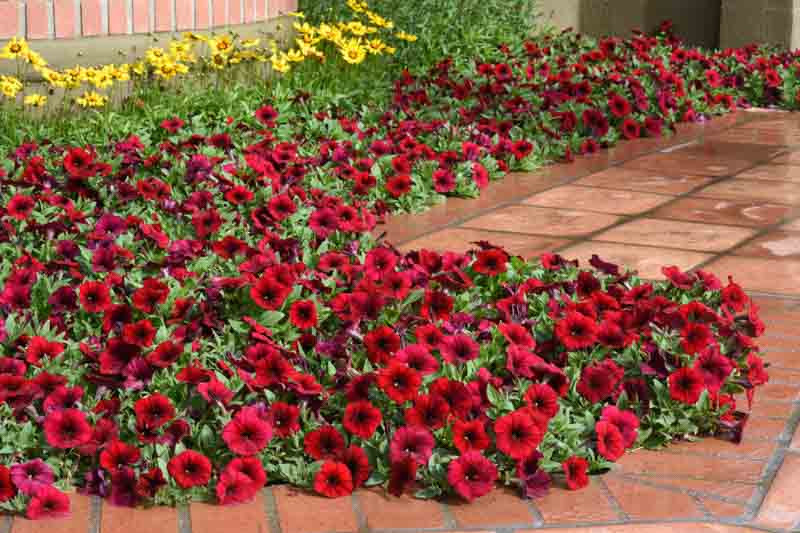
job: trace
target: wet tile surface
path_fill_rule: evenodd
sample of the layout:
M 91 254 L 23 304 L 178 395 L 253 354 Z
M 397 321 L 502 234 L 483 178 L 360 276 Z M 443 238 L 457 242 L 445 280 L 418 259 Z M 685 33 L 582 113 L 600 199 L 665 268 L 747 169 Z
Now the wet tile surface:
M 526 206 L 510 206 L 465 222 L 462 227 L 475 229 L 492 230 L 550 236 L 574 237 L 595 232 L 614 224 L 620 218 L 613 215 L 573 209 L 555 209 Z
M 616 167 L 595 173 L 575 181 L 575 185 L 589 186 L 672 195 L 683 194 L 706 185 L 712 181 L 711 177 L 685 175 L 679 172 L 674 175 L 668 175 L 653 171 L 629 169 L 620 167 Z
M 642 218 L 619 225 L 594 237 L 595 240 L 639 245 L 660 246 L 694 251 L 717 252 L 725 251 L 754 234 L 753 230 L 737 227 L 648 218 Z
M 610 190 L 591 187 L 568 185 L 548 190 L 537 194 L 527 199 L 523 203 L 535 206 L 557 208 L 568 208 L 624 215 L 635 215 L 652 209 L 671 200 L 671 196 L 653 194 L 635 191 Z
M 681 220 L 714 224 L 736 225 L 752 227 L 762 227 L 776 225 L 785 217 L 794 211 L 792 207 L 763 201 L 735 201 L 723 199 L 719 199 L 692 197 L 684 197 L 657 209 L 652 215 L 657 218 Z

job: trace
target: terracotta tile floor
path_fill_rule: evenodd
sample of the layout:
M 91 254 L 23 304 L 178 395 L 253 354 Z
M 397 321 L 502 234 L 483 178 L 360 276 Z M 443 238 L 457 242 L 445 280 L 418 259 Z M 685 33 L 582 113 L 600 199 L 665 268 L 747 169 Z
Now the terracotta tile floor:
M 771 383 L 758 393 L 741 445 L 713 439 L 679 443 L 661 451 L 636 451 L 624 456 L 609 475 L 594 478 L 586 491 L 571 492 L 557 486 L 541 499 L 526 502 L 510 491 L 499 490 L 471 504 L 391 498 L 376 490 L 360 491 L 348 499 L 328 500 L 286 487 L 268 487 L 255 502 L 229 509 L 198 504 L 178 509 L 128 510 L 74 495 L 74 517 L 58 522 L 0 521 L 0 533 L 46 532 L 247 533 L 487 532 L 518 533 L 546 528 L 551 532 L 638 533 L 732 533 L 754 531 L 800 531 L 800 326 L 800 156 L 800 114 L 747 112 L 681 128 L 672 139 L 634 141 L 569 165 L 555 165 L 534 173 L 512 175 L 490 186 L 478 200 L 453 199 L 422 214 L 397 216 L 377 231 L 400 249 L 468 250 L 474 241 L 487 240 L 529 259 L 549 250 L 585 262 L 594 254 L 637 270 L 645 279 L 661 278 L 661 265 L 709 269 L 724 279 L 729 273 L 755 296 L 768 329 L 760 344 L 771 364 Z

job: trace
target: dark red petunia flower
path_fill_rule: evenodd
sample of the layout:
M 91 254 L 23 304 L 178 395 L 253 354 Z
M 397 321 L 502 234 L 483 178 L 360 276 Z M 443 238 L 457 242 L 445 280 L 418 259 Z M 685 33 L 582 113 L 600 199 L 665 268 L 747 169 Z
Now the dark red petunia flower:
M 407 174 L 400 174 L 392 177 L 387 180 L 385 186 L 387 192 L 394 198 L 399 198 L 412 190 L 412 185 L 413 185 L 411 177 Z
M 383 368 L 378 372 L 377 381 L 378 385 L 387 395 L 392 400 L 400 404 L 412 400 L 417 396 L 422 380 L 420 374 L 415 370 L 395 361 L 391 361 L 388 366 Z
M 30 338 L 26 350 L 26 355 L 25 360 L 32 365 L 39 365 L 41 359 L 45 357 L 52 359 L 62 354 L 65 347 L 62 343 L 54 341 L 49 341 L 45 338 L 40 336 L 35 336 Z
M 416 480 L 418 465 L 417 461 L 413 458 L 409 456 L 405 456 L 396 461 L 392 462 L 388 487 L 388 492 L 393 495 L 399 497 L 404 493 L 409 490 Z
M 134 507 L 138 502 L 138 492 L 137 494 L 138 481 L 135 470 L 129 467 L 122 467 L 111 471 L 111 489 L 109 499 L 112 505 L 127 507 Z
M 690 323 L 685 326 L 681 332 L 681 346 L 687 354 L 693 355 L 701 351 L 714 342 L 713 334 L 711 330 L 707 325 L 700 323 Z
M 314 302 L 310 300 L 300 300 L 294 302 L 290 308 L 289 314 L 291 323 L 296 327 L 302 330 L 306 330 L 316 327 L 318 319 L 316 306 Z
M 146 397 L 137 400 L 134 405 L 134 410 L 136 414 L 137 424 L 150 430 L 154 430 L 159 428 L 171 420 L 175 415 L 175 409 L 171 400 L 167 397 L 159 393 L 154 393 Z
M 261 417 L 256 407 L 246 406 L 236 413 L 232 420 L 225 425 L 222 432 L 222 437 L 230 450 L 239 456 L 249 456 L 257 454 L 264 449 L 272 437 L 272 426 Z
M 544 437 L 544 430 L 534 418 L 523 408 L 498 418 L 495 422 L 494 427 L 496 438 L 497 449 L 515 460 L 523 459 L 535 451 Z
M 703 375 L 695 368 L 683 367 L 670 374 L 668 378 L 669 389 L 671 398 L 680 402 L 691 405 L 695 404 L 699 399 L 705 387 Z
M 122 337 L 125 342 L 142 347 L 149 347 L 152 343 L 156 334 L 156 330 L 152 325 L 150 321 L 146 319 L 143 319 L 137 322 L 123 325 Z
M 154 498 L 160 489 L 166 485 L 166 480 L 162 471 L 159 467 L 154 467 L 140 474 L 138 479 L 135 491 L 138 498 L 147 499 Z
M 273 106 L 269 105 L 264 105 L 255 111 L 255 116 L 258 121 L 262 124 L 266 126 L 271 127 L 274 125 L 274 121 L 278 118 L 278 113 Z
M 13 195 L 6 205 L 6 212 L 12 217 L 18 220 L 25 220 L 32 212 L 35 206 L 35 202 L 33 198 L 29 196 L 20 194 Z
M 628 140 L 638 139 L 641 135 L 641 127 L 639 123 L 632 119 L 626 118 L 623 122 L 621 126 L 623 137 Z
M 597 449 L 599 454 L 607 460 L 614 462 L 624 455 L 625 447 L 624 438 L 616 426 L 607 421 L 601 420 L 596 423 L 595 428 L 597 435 Z
M 322 466 L 315 476 L 313 482 L 313 489 L 319 494 L 331 498 L 336 498 L 346 496 L 352 493 L 354 486 L 351 472 L 345 464 L 333 461 L 326 461 Z
M 381 411 L 368 401 L 349 402 L 345 409 L 343 417 L 343 427 L 350 433 L 363 439 L 369 439 L 375 432 L 382 420 L 382 416 Z
M 330 459 L 336 459 L 342 453 L 345 448 L 345 444 L 344 439 L 340 432 L 332 425 L 325 425 L 306 434 L 304 440 L 304 446 L 305 452 L 315 460 Z
M 693 367 L 700 372 L 703 377 L 706 387 L 712 392 L 718 392 L 722 385 L 732 372 L 734 367 L 732 361 L 727 357 L 720 353 L 718 345 L 710 345 L 700 352 L 695 360 Z
M 589 463 L 585 458 L 577 456 L 572 456 L 562 463 L 562 468 L 565 474 L 567 487 L 571 490 L 578 490 L 588 486 L 589 482 L 588 471 Z
M 238 471 L 225 469 L 220 476 L 215 489 L 218 503 L 222 505 L 228 505 L 248 502 L 254 498 L 258 489 L 249 477 Z
M 408 425 L 415 425 L 425 427 L 432 430 L 440 429 L 444 426 L 450 412 L 449 404 L 441 397 L 437 395 L 420 395 L 415 399 L 413 407 L 406 409 L 405 414 L 405 420 Z
M 81 284 L 79 292 L 80 303 L 85 311 L 92 313 L 98 313 L 103 312 L 111 306 L 111 301 L 110 292 L 107 286 L 100 282 L 88 281 Z
M 564 318 L 556 323 L 555 332 L 559 340 L 565 347 L 569 351 L 573 351 L 591 347 L 597 342 L 597 338 L 598 326 L 594 320 L 576 311 L 569 311 Z
M 46 416 L 43 425 L 46 440 L 49 445 L 58 448 L 64 449 L 77 447 L 86 444 L 92 438 L 92 429 L 85 415 L 82 411 L 73 408 L 53 411 Z
M 611 112 L 616 118 L 624 118 L 632 112 L 632 107 L 629 101 L 625 98 L 617 93 L 613 93 L 609 98 L 608 104 Z
M 250 457 L 238 457 L 233 459 L 225 467 L 224 472 L 236 472 L 245 475 L 256 490 L 261 489 L 267 482 L 267 476 L 260 459 L 255 455 Z
M 439 346 L 440 353 L 443 359 L 449 363 L 454 364 L 463 364 L 479 357 L 480 347 L 469 335 L 463 334 L 456 334 L 458 335 L 447 336 L 443 338 Z
M 300 430 L 299 418 L 300 416 L 300 410 L 298 406 L 285 403 L 286 402 L 274 402 L 270 407 L 270 416 L 272 426 L 278 436 L 284 438 L 290 436 Z
M 637 438 L 640 423 L 635 413 L 631 411 L 620 409 L 613 405 L 608 405 L 603 408 L 601 415 L 601 419 L 610 423 L 616 427 L 620 432 L 623 438 L 625 448 L 629 448 L 633 446 Z
M 721 293 L 722 303 L 734 311 L 739 312 L 743 311 L 749 299 L 741 287 L 741 286 L 733 282 L 729 276 L 729 284 L 722 289 Z
M 401 339 L 394 330 L 387 326 L 381 326 L 365 334 L 364 342 L 370 361 L 376 364 L 384 364 L 388 363 L 390 359 L 401 347 Z
M 439 362 L 431 353 L 427 345 L 421 344 L 410 344 L 393 355 L 395 360 L 408 366 L 414 369 L 423 375 L 429 375 L 435 373 L 439 368 Z
M 530 349 L 534 349 L 536 347 L 536 343 L 529 330 L 520 324 L 503 322 L 498 325 L 499 330 L 510 344 L 519 346 Z
M 582 370 L 580 379 L 577 385 L 576 390 L 591 403 L 598 403 L 609 397 L 612 393 L 624 374 L 624 370 L 611 360 L 607 359 L 600 363 L 595 363 L 586 367 Z
M 559 409 L 558 396 L 552 387 L 547 384 L 541 383 L 536 383 L 529 387 L 524 396 L 524 400 L 533 412 L 545 419 L 549 419 L 555 416 Z
M 279 282 L 275 279 L 271 277 L 262 277 L 251 287 L 250 292 L 251 297 L 256 304 L 260 307 L 267 310 L 276 310 L 280 308 L 290 293 L 292 288 Z
M 410 456 L 420 464 L 426 464 L 432 453 L 435 445 L 435 441 L 430 431 L 425 428 L 418 426 L 402 426 L 395 431 L 390 442 L 389 451 L 390 461 L 394 463 L 401 460 L 404 456 Z
M 53 486 L 45 486 L 39 488 L 36 493 L 28 503 L 26 511 L 26 517 L 31 520 L 59 518 L 65 518 L 70 516 L 70 501 L 68 496 Z
M 458 495 L 470 502 L 490 492 L 498 478 L 498 471 L 496 466 L 479 452 L 475 451 L 469 451 L 449 463 L 447 480 Z
M 17 492 L 17 488 L 12 480 L 11 473 L 8 467 L 4 465 L 0 465 L 0 502 L 6 502 L 15 496 Z
M 113 442 L 102 451 L 100 455 L 100 466 L 109 471 L 113 471 L 119 468 L 134 466 L 140 460 L 141 456 L 140 450 L 136 447 L 118 440 Z
M 370 278 L 376 280 L 381 279 L 390 272 L 394 271 L 398 262 L 397 254 L 393 251 L 386 247 L 377 247 L 368 252 L 364 262 L 364 266 L 367 274 Z
M 454 300 L 452 297 L 441 291 L 436 291 L 426 290 L 420 313 L 423 318 L 433 321 L 438 320 L 447 320 L 453 308 Z
M 453 444 L 462 454 L 471 451 L 480 451 L 489 447 L 490 441 L 485 429 L 485 423 L 479 420 L 463 421 L 457 419 L 452 428 L 453 436 Z
M 206 486 L 210 480 L 212 467 L 210 460 L 204 454 L 191 450 L 185 450 L 172 458 L 167 465 L 167 469 L 170 475 L 180 487 L 186 489 L 198 486 Z
M 347 466 L 350 471 L 352 477 L 354 488 L 360 487 L 370 478 L 371 469 L 368 456 L 362 448 L 356 445 L 351 445 L 340 455 L 339 460 Z

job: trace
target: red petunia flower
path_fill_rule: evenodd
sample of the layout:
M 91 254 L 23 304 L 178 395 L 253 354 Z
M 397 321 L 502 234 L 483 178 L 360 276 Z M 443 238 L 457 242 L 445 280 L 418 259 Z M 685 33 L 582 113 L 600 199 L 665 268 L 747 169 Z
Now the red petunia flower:
M 365 439 L 369 439 L 374 433 L 382 420 L 382 412 L 368 401 L 350 402 L 345 409 L 343 417 L 343 425 L 345 429 L 352 434 Z
M 322 466 L 315 476 L 313 482 L 314 491 L 319 494 L 331 498 L 336 498 L 346 496 L 352 493 L 354 488 L 352 476 L 347 466 L 343 463 L 331 461 L 327 461 Z
M 267 477 L 260 459 L 255 455 L 250 457 L 238 457 L 233 459 L 225 467 L 224 472 L 236 472 L 245 475 L 256 490 L 260 489 L 267 483 Z
M 110 291 L 106 285 L 100 282 L 88 281 L 80 285 L 79 296 L 81 304 L 84 310 L 91 313 L 99 313 L 108 309 L 111 305 Z
M 721 295 L 722 303 L 734 311 L 739 312 L 743 311 L 749 299 L 746 295 L 741 286 L 732 281 L 731 277 L 729 277 L 729 284 L 721 290 Z
M 418 464 L 414 458 L 409 456 L 405 456 L 396 461 L 392 462 L 388 487 L 388 492 L 393 495 L 399 497 L 411 487 L 415 483 L 417 474 Z
M 298 406 L 285 403 L 286 402 L 274 402 L 270 407 L 270 416 L 272 426 L 278 436 L 284 438 L 290 436 L 300 430 L 299 418 L 300 414 L 300 410 Z
M 381 326 L 365 334 L 364 343 L 367 350 L 367 354 L 371 362 L 375 364 L 384 364 L 388 363 L 390 359 L 401 347 L 401 339 L 394 330 L 387 326 Z
M 173 117 L 169 119 L 165 119 L 160 123 L 160 127 L 169 133 L 174 134 L 178 132 L 185 124 L 183 120 L 178 117 Z
M 432 454 L 435 443 L 433 436 L 429 430 L 419 426 L 402 426 L 395 431 L 390 442 L 389 451 L 390 461 L 393 463 L 399 461 L 406 456 L 410 456 L 420 464 L 425 464 Z
M 584 368 L 581 373 L 581 376 L 576 388 L 577 392 L 593 404 L 601 402 L 610 396 L 624 375 L 624 370 L 617 365 L 613 360 L 607 359 L 600 363 L 595 363 Z
M 490 492 L 498 478 L 498 471 L 496 466 L 479 452 L 475 451 L 469 451 L 449 463 L 447 480 L 458 495 L 470 502 Z
M 255 116 L 258 121 L 262 124 L 266 126 L 271 127 L 274 125 L 274 121 L 278 118 L 278 113 L 273 106 L 269 105 L 264 105 L 255 111 Z
M 64 449 L 77 447 L 88 443 L 92 436 L 92 429 L 86 418 L 86 415 L 80 410 L 74 408 L 52 411 L 46 416 L 43 425 L 46 442 L 52 447 Z
M 478 357 L 480 350 L 480 346 L 469 335 L 463 334 L 456 334 L 458 335 L 447 336 L 443 338 L 439 346 L 440 353 L 443 359 L 449 363 L 454 364 L 463 364 Z
M 108 445 L 100 454 L 100 466 L 109 471 L 113 471 L 119 468 L 133 466 L 140 460 L 141 456 L 140 450 L 136 447 L 117 440 Z
M 351 445 L 340 455 L 339 460 L 347 466 L 350 471 L 352 477 L 354 488 L 360 487 L 370 478 L 371 469 L 368 456 L 362 448 L 356 445 Z
M 291 288 L 279 282 L 275 279 L 268 276 L 260 278 L 250 289 L 250 295 L 254 302 L 260 307 L 267 310 L 278 310 L 283 304 L 283 303 L 291 292 Z
M 327 425 L 321 427 L 306 434 L 304 440 L 304 446 L 305 452 L 315 460 L 330 459 L 334 459 L 338 457 L 345 448 L 345 444 L 344 439 L 340 432 L 332 425 Z
M 441 397 L 437 395 L 420 395 L 414 401 L 414 406 L 405 410 L 405 420 L 408 425 L 415 425 L 425 427 L 429 429 L 434 430 L 442 428 L 445 424 L 450 411 L 449 404 Z
M 291 305 L 289 313 L 291 323 L 296 327 L 302 330 L 306 330 L 316 327 L 318 319 L 316 306 L 314 302 L 310 300 L 300 300 L 295 302 Z
M 626 118 L 621 125 L 623 137 L 628 140 L 638 139 L 641 135 L 641 127 L 639 123 L 632 119 Z
M 435 358 L 426 345 L 422 344 L 409 344 L 393 356 L 395 360 L 408 366 L 414 369 L 423 375 L 429 375 L 435 373 L 439 368 L 439 361 Z
M 480 451 L 489 447 L 490 441 L 489 437 L 486 432 L 484 422 L 477 420 L 466 421 L 456 420 L 452 427 L 453 437 L 453 444 L 462 454 L 471 451 Z
M 559 409 L 558 396 L 552 387 L 547 384 L 541 383 L 537 383 L 530 386 L 525 393 L 524 400 L 534 413 L 547 420 L 555 416 Z
M 180 487 L 186 489 L 198 486 L 206 486 L 210 480 L 212 467 L 210 460 L 204 454 L 191 450 L 185 450 L 171 459 L 167 465 L 167 469 L 170 475 Z
M 577 456 L 572 456 L 562 463 L 562 468 L 566 476 L 566 481 L 567 487 L 571 490 L 578 490 L 585 487 L 589 484 L 588 470 L 589 464 L 585 458 Z
M 599 454 L 606 459 L 613 462 L 619 459 L 624 454 L 625 448 L 624 438 L 616 426 L 607 421 L 601 420 L 596 423 L 595 428 L 597 435 L 597 449 Z
M 707 325 L 700 323 L 688 323 L 681 332 L 681 347 L 686 353 L 692 355 L 697 353 L 706 348 L 714 342 L 713 334 L 711 330 Z
M 154 393 L 146 397 L 137 400 L 134 405 L 134 410 L 136 414 L 137 425 L 152 430 L 158 429 L 175 417 L 175 409 L 171 400 L 167 397 L 159 393 Z
M 629 448 L 633 446 L 637 438 L 640 422 L 636 415 L 631 411 L 620 409 L 613 405 L 608 405 L 603 408 L 601 415 L 601 419 L 610 423 L 616 427 L 620 432 L 623 438 L 625 448 Z
M 700 352 L 695 360 L 693 367 L 702 374 L 706 387 L 712 392 L 717 392 L 721 387 L 732 372 L 734 367 L 732 361 L 726 356 L 720 353 L 718 345 L 710 345 Z
M 555 332 L 559 340 L 565 347 L 569 351 L 573 351 L 591 347 L 597 342 L 597 338 L 598 326 L 594 320 L 576 311 L 569 311 L 564 318 L 556 323 Z
M 145 499 L 153 498 L 161 488 L 165 486 L 167 482 L 161 469 L 157 467 L 154 467 L 139 476 L 135 490 L 136 495 L 140 498 Z
M 680 402 L 692 405 L 698 401 L 705 387 L 703 375 L 695 368 L 683 367 L 670 374 L 668 378 L 669 389 L 671 398 Z
M 152 325 L 150 321 L 146 319 L 143 319 L 137 322 L 123 325 L 122 337 L 125 342 L 142 347 L 149 347 L 152 343 L 156 335 L 156 330 Z
M 618 118 L 624 118 L 632 112 L 632 107 L 629 101 L 625 98 L 617 93 L 613 93 L 609 98 L 608 103 L 611 113 Z
M 424 297 L 423 304 L 420 311 L 421 316 L 426 319 L 431 321 L 438 320 L 447 320 L 453 308 L 454 299 L 442 291 L 436 291 L 426 290 Z
M 31 520 L 59 518 L 65 518 L 70 516 L 70 501 L 68 495 L 51 486 L 43 486 L 38 489 L 36 493 L 28 503 L 26 511 L 26 517 Z
M 242 503 L 252 500 L 255 496 L 258 489 L 247 476 L 240 472 L 225 470 L 220 476 L 215 489 L 218 503 L 222 505 L 226 505 Z
M 496 248 L 485 250 L 478 253 L 472 267 L 477 272 L 489 276 L 496 276 L 506 271 L 509 257 L 507 253 L 500 249 Z
M 25 360 L 30 364 L 38 366 L 42 358 L 47 357 L 51 360 L 63 353 L 65 347 L 62 343 L 54 341 L 49 341 L 45 338 L 40 336 L 32 336 L 28 342 Z
M 390 399 L 399 404 L 412 400 L 417 396 L 422 380 L 420 374 L 415 370 L 395 361 L 391 361 L 388 366 L 381 369 L 378 373 L 377 378 L 377 382 L 379 386 L 387 395 Z
M 20 194 L 13 195 L 6 205 L 7 212 L 10 216 L 19 220 L 25 220 L 32 212 L 35 206 L 35 202 L 33 198 L 29 196 Z
M 496 436 L 496 443 L 497 449 L 514 459 L 522 459 L 534 452 L 544 437 L 544 430 L 528 412 L 521 409 L 500 417 L 495 421 L 494 428 Z
M 272 427 L 268 422 L 262 419 L 256 407 L 243 407 L 224 428 L 222 432 L 222 437 L 230 450 L 239 456 L 248 456 L 257 454 L 265 448 L 272 436 Z

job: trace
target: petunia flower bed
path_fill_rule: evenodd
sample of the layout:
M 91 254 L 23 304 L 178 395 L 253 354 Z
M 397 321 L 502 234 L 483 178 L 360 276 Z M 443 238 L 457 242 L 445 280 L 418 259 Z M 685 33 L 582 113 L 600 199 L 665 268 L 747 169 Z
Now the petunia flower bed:
M 636 115 L 654 136 L 679 120 L 722 111 L 746 93 L 735 81 L 719 89 L 707 84 L 702 56 L 679 62 L 653 59 L 647 51 L 684 50 L 668 36 L 609 41 L 595 50 L 569 33 L 543 48 L 533 44 L 498 52 L 508 60 L 458 69 L 447 60 L 425 78 L 404 73 L 397 82 L 394 106 L 380 115 L 349 115 L 304 107 L 305 95 L 268 102 L 214 124 L 184 116 L 158 120 L 147 132 L 95 145 L 61 145 L 40 138 L 15 148 L 0 166 L 0 307 L 5 321 L 0 322 L 0 508 L 36 519 L 68 513 L 68 488 L 105 497 L 114 505 L 174 504 L 196 499 L 232 504 L 250 500 L 266 483 L 289 483 L 340 498 L 361 486 L 385 486 L 391 494 L 411 493 L 427 498 L 450 494 L 473 501 L 499 483 L 518 486 L 523 497 L 540 497 L 553 482 L 579 490 L 633 447 L 658 447 L 675 439 L 715 433 L 737 441 L 746 421 L 734 396 L 745 391 L 748 401 L 768 377 L 754 339 L 764 331 L 755 305 L 734 281 L 665 266 L 665 281 L 648 282 L 595 256 L 586 268 L 552 253 L 527 262 L 483 241 L 468 253 L 402 252 L 372 237 L 379 221 L 390 211 L 418 209 L 443 194 L 474 194 L 507 169 L 532 167 L 538 159 L 612 144 Z M 754 63 L 789 65 L 791 56 L 751 57 Z M 603 68 L 619 72 L 601 78 Z

